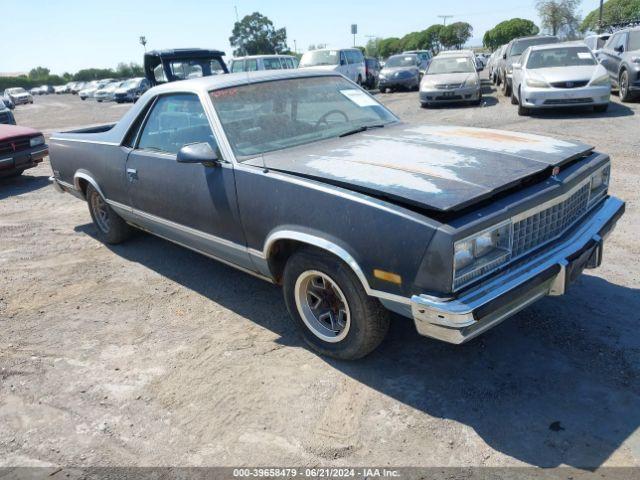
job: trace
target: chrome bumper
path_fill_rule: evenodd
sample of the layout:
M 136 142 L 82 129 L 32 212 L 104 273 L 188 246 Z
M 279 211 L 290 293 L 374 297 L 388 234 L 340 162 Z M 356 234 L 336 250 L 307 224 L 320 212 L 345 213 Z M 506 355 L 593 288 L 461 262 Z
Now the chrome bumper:
M 513 315 L 546 295 L 563 295 L 569 284 L 579 276 L 584 268 L 595 268 L 601 265 L 603 242 L 624 212 L 625 203 L 614 197 L 609 197 L 557 245 L 524 264 L 513 267 L 450 301 L 443 301 L 424 295 L 414 295 L 411 299 L 411 309 L 417 330 L 420 334 L 456 344 L 464 343 Z

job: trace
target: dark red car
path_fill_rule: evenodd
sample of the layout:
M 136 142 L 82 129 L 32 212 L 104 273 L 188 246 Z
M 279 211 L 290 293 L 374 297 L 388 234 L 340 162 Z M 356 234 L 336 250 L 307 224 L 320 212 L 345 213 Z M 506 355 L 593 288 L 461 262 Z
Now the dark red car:
M 41 132 L 31 128 L 13 125 L 0 124 L 0 177 L 15 176 L 19 175 L 25 170 L 37 166 L 48 153 L 48 147 L 45 143 L 45 139 Z

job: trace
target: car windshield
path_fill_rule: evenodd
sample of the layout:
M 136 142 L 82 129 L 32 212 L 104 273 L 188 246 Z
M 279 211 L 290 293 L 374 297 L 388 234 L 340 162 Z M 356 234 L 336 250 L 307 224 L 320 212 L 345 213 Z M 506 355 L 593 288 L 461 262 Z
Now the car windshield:
M 126 81 L 121 85 L 121 88 L 132 88 L 137 86 L 139 81 L 140 80 L 135 79 L 131 79 Z
M 330 76 L 326 77 L 299 78 L 271 81 L 216 90 L 210 93 L 212 102 L 235 154 L 240 157 L 247 157 L 339 136 L 343 134 L 354 133 L 363 128 L 383 125 L 397 121 L 396 117 L 375 99 L 342 77 Z
M 339 51 L 335 50 L 318 50 L 306 52 L 303 56 L 300 61 L 300 67 L 304 67 L 326 65 L 337 65 L 339 62 Z
M 454 73 L 466 73 L 475 72 L 476 68 L 472 60 L 467 57 L 442 57 L 433 59 L 425 75 L 447 74 Z
M 398 56 L 393 56 L 388 59 L 385 65 L 386 68 L 404 67 L 415 66 L 417 65 L 417 57 L 414 55 L 396 55 Z
M 596 61 L 588 47 L 577 47 L 571 48 L 565 47 L 561 47 L 549 49 L 535 50 L 531 51 L 528 58 L 526 67 L 529 69 L 535 69 L 557 67 L 588 66 L 595 65 Z
M 18 87 L 14 88 L 7 89 L 8 94 L 13 94 L 26 93 L 26 91 L 21 87 Z
M 514 56 L 521 55 L 528 47 L 536 45 L 548 44 L 553 43 L 558 43 L 557 38 L 553 37 L 541 37 L 517 41 L 513 44 L 509 53 L 510 56 Z

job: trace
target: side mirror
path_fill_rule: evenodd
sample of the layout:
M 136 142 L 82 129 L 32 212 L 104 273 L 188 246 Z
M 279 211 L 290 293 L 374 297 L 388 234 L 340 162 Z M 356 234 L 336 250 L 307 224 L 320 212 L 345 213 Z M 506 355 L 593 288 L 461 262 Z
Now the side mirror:
M 618 53 L 623 53 L 624 49 L 624 46 L 622 45 L 618 45 L 620 46 L 615 47 L 615 51 L 620 52 Z
M 507 56 L 505 52 L 502 56 L 502 58 L 506 60 Z
M 219 161 L 218 155 L 216 153 L 209 143 L 203 142 L 199 143 L 195 143 L 183 146 L 178 152 L 177 157 L 177 163 L 188 163 L 192 164 L 197 163 L 201 163 L 207 166 L 211 166 Z
M 346 60 L 342 59 L 340 59 L 340 65 L 342 66 L 346 65 Z
M 519 63 L 514 63 L 512 66 L 512 68 L 515 70 L 523 68 L 521 67 L 523 66 Z

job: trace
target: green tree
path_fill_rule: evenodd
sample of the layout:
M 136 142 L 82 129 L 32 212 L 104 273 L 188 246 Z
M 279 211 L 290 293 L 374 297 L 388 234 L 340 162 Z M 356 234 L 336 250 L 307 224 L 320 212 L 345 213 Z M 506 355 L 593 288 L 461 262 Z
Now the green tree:
M 380 40 L 378 47 L 379 54 L 381 58 L 386 58 L 391 55 L 402 52 L 402 48 L 400 39 L 396 37 L 391 37 Z
M 38 66 L 38 67 L 31 69 L 28 75 L 28 79 L 36 81 L 46 81 L 50 75 L 50 70 L 44 67 Z
M 278 54 L 288 50 L 286 42 L 287 35 L 285 28 L 276 29 L 270 19 L 255 11 L 253 14 L 245 16 L 241 21 L 235 22 L 231 37 L 229 39 L 230 45 L 237 47 L 234 51 L 234 55 Z
M 483 45 L 487 48 L 494 50 L 500 46 L 505 44 L 515 38 L 526 36 L 538 35 L 539 29 L 532 21 L 519 18 L 514 18 L 497 24 L 493 29 L 486 31 L 483 38 Z
M 640 18 L 640 0 L 608 0 L 603 5 L 603 12 L 602 21 L 603 25 L 607 25 L 629 21 Z M 587 14 L 579 29 L 584 32 L 589 31 L 599 31 L 599 7 Z
M 456 22 L 443 27 L 440 33 L 440 43 L 447 48 L 454 48 L 458 49 L 462 48 L 469 38 L 471 38 L 473 29 L 471 25 L 465 22 Z
M 553 35 L 557 35 L 567 39 L 575 38 L 580 24 L 580 18 L 577 10 L 580 4 L 581 0 L 538 0 L 536 6 L 541 21 L 542 27 L 546 29 Z
M 425 44 L 423 45 L 424 49 L 428 49 L 436 54 L 442 49 L 441 36 L 444 28 L 444 26 L 439 24 L 435 24 L 424 30 L 425 38 Z
M 365 46 L 365 50 L 367 55 L 372 57 L 376 57 L 376 58 L 380 56 L 379 52 L 378 45 L 381 40 L 381 39 L 377 37 L 375 38 L 370 38 L 367 42 Z

